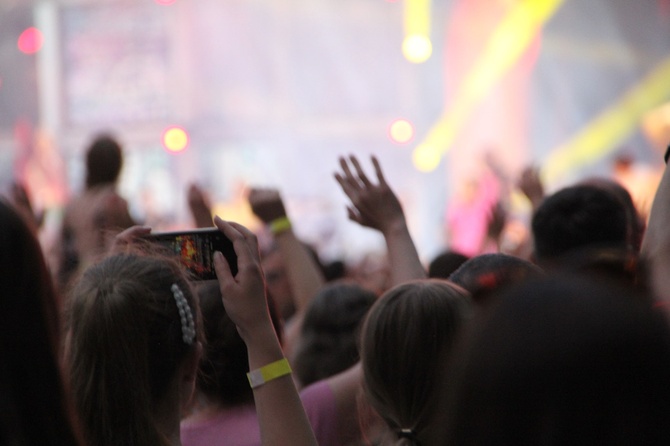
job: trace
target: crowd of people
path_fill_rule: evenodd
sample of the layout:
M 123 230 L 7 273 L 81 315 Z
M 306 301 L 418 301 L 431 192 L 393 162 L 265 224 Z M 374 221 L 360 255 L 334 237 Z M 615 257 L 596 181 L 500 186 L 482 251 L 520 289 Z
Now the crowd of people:
M 664 173 L 648 218 L 642 218 L 626 188 L 609 178 L 589 178 L 546 195 L 536 170 L 523 172 L 517 185 L 533 206 L 528 238 L 513 253 L 500 251 L 499 239 L 505 218 L 502 203 L 491 203 L 482 250 L 464 253 L 449 245 L 427 265 L 422 262 L 411 237 L 403 207 L 373 155 L 371 176 L 356 156 L 341 157 L 333 180 L 350 200 L 346 210 L 351 222 L 378 231 L 385 240 L 387 267 L 372 284 L 345 262 L 324 266 L 315 250 L 296 235 L 279 189 L 251 189 L 246 199 L 273 240 L 267 247 L 259 244 L 259 234 L 213 213 L 205 191 L 191 185 L 188 195 L 195 228 L 215 228 L 231 241 L 237 258 L 234 266 L 218 251 L 212 255 L 217 280 L 196 280 L 179 260 L 151 247 L 147 237 L 153 230 L 133 220 L 115 185 L 123 164 L 123 150 L 111 134 L 95 138 L 87 152 L 86 188 L 66 206 L 53 266 L 39 241 L 40 221 L 24 188 L 17 184 L 0 202 L 1 283 L 5 291 L 0 297 L 0 445 L 150 445 L 160 446 L 261 445 L 449 445 L 666 444 L 670 439 L 670 334 L 670 230 L 670 173 Z

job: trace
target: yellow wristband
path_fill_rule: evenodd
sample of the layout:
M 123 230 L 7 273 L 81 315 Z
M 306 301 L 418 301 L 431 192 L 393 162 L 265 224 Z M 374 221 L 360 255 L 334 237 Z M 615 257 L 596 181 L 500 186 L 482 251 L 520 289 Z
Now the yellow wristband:
M 279 360 L 249 372 L 247 375 L 251 388 L 254 389 L 272 380 L 293 373 L 286 357 Z
M 277 218 L 269 223 L 270 232 L 274 235 L 276 235 L 291 229 L 292 226 L 290 221 L 287 216 Z

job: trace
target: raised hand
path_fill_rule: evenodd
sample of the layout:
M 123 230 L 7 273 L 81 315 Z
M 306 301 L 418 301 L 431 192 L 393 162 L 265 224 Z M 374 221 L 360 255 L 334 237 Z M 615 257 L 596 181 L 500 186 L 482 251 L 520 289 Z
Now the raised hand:
M 242 225 L 223 221 L 218 216 L 213 219 L 215 224 L 232 242 L 237 255 L 238 273 L 233 277 L 230 267 L 221 253 L 216 253 L 214 259 L 216 272 L 226 312 L 235 324 L 248 349 L 249 364 L 250 370 L 258 370 L 283 360 L 283 353 L 270 319 L 266 298 L 257 240 L 255 235 Z M 267 446 L 281 446 L 289 444 L 299 446 L 316 446 L 316 441 L 292 379 L 289 375 L 281 375 L 253 389 L 256 412 L 261 432 L 262 443 Z
M 301 242 L 293 231 L 282 199 L 278 190 L 270 188 L 252 188 L 248 195 L 248 200 L 252 210 L 270 229 L 279 251 L 290 288 L 290 298 L 284 300 L 294 305 L 295 313 L 287 319 L 284 329 L 283 350 L 289 358 L 293 353 L 301 334 L 301 329 L 305 314 L 313 298 L 325 283 L 321 269 L 307 248 L 305 244 Z M 278 221 L 282 223 L 278 228 L 276 225 Z
M 335 178 L 351 201 L 351 205 L 347 207 L 348 216 L 352 220 L 364 226 L 379 230 L 385 238 L 391 269 L 391 280 L 393 286 L 409 280 L 425 278 L 427 274 L 422 265 L 408 229 L 402 207 L 397 197 L 387 183 L 377 158 L 373 156 L 371 158 L 378 184 L 373 184 L 368 178 L 356 157 L 352 155 L 348 159 L 343 157 L 339 159 L 342 172 L 335 174 Z
M 230 266 L 220 252 L 215 253 L 214 264 L 226 312 L 237 326 L 241 336 L 246 341 L 256 333 L 255 328 L 261 325 L 267 325 L 272 330 L 266 299 L 264 280 L 261 265 L 257 238 L 252 232 L 243 226 L 236 223 L 224 221 L 217 216 L 214 220 L 215 225 L 230 239 L 237 255 L 238 269 L 237 275 L 232 275 Z
M 187 198 L 189 209 L 197 227 L 202 228 L 207 227 L 211 227 L 213 223 L 212 219 L 211 206 L 209 199 L 201 187 L 196 184 L 191 184 L 188 189 L 187 194 Z
M 523 170 L 517 182 L 517 186 L 522 193 L 530 200 L 534 210 L 544 198 L 544 188 L 539 175 L 539 170 L 533 166 L 529 166 Z
M 277 219 L 287 216 L 284 204 L 279 192 L 277 189 L 267 188 L 252 188 L 249 192 L 248 197 L 248 201 L 254 214 L 265 223 L 268 224 Z
M 405 219 L 402 207 L 397 197 L 387 183 L 377 158 L 373 156 L 371 158 L 378 184 L 373 184 L 368 178 L 356 157 L 352 155 L 348 158 L 340 157 L 339 162 L 342 169 L 342 173 L 335 173 L 335 178 L 352 203 L 347 208 L 348 216 L 352 220 L 364 226 L 379 230 L 384 234 L 396 227 L 405 225 Z
M 141 252 L 146 240 L 142 241 L 145 237 L 151 233 L 151 228 L 146 226 L 134 225 L 122 231 L 115 235 L 111 243 L 111 245 L 108 251 L 110 255 L 120 254 L 122 253 Z
M 508 221 L 508 214 L 502 202 L 499 201 L 492 205 L 488 215 L 487 235 L 485 243 L 490 243 L 494 245 L 496 251 L 500 251 L 502 235 Z M 482 248 L 486 250 L 486 247 Z

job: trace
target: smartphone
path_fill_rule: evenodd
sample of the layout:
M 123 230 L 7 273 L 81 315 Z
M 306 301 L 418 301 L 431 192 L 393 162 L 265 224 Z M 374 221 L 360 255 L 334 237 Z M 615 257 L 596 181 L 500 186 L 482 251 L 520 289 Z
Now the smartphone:
M 213 256 L 216 251 L 220 251 L 229 264 L 232 274 L 237 274 L 237 257 L 231 241 L 217 228 L 205 228 L 182 231 L 154 233 L 149 235 L 150 240 L 160 245 L 170 254 L 177 256 L 182 264 L 188 269 L 196 280 L 209 280 L 216 279 Z

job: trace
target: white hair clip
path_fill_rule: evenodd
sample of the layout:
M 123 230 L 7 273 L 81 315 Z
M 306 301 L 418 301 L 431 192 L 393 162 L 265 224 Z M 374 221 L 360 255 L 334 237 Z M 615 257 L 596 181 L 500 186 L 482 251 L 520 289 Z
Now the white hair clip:
M 173 284 L 171 287 L 172 292 L 177 305 L 181 321 L 182 334 L 183 334 L 182 338 L 185 344 L 192 345 L 194 339 L 196 334 L 193 315 L 189 305 L 183 293 L 177 284 Z

